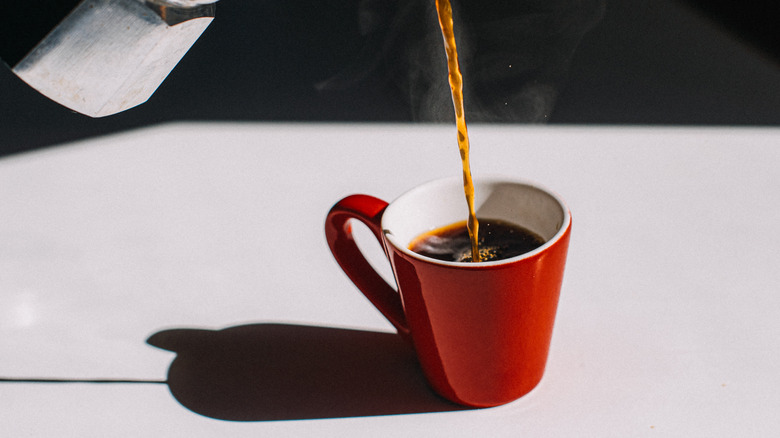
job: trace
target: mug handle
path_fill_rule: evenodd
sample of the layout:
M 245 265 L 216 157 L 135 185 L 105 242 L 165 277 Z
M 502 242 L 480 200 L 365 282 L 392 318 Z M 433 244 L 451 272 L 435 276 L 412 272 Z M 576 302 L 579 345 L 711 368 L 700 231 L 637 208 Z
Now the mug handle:
M 410 334 L 399 293 L 382 278 L 369 263 L 358 247 L 352 234 L 351 219 L 357 219 L 365 224 L 384 248 L 382 240 L 381 219 L 388 203 L 377 198 L 367 195 L 351 195 L 341 200 L 333 206 L 326 218 L 325 231 L 327 242 L 334 257 L 342 269 L 350 279 L 365 296 L 397 330 L 400 336 L 409 342 Z

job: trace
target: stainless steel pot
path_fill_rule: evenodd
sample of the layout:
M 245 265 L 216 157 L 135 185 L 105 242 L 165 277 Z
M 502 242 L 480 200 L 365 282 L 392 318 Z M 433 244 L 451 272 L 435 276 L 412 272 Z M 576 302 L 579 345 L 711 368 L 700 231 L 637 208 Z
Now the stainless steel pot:
M 77 112 L 94 117 L 102 117 L 123 111 L 147 101 L 214 18 L 216 0 L 81 0 L 41 39 L 28 50 L 20 59 L 6 60 L 14 73 L 31 86 L 49 98 Z

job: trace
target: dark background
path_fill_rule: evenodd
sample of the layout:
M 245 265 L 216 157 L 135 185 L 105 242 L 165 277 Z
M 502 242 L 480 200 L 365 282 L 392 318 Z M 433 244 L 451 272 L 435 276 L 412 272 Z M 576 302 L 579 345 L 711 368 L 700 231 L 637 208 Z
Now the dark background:
M 41 148 L 79 139 L 170 121 L 300 121 L 415 122 L 409 108 L 388 88 L 374 87 L 335 93 L 319 93 L 313 85 L 340 72 L 356 58 L 366 43 L 357 30 L 357 0 L 329 0 L 290 2 L 247 0 L 223 0 L 217 4 L 216 19 L 148 102 L 125 112 L 97 120 L 79 115 L 48 100 L 22 82 L 4 65 L 0 65 L 0 156 Z M 780 122 L 780 48 L 777 29 L 778 16 L 766 0 L 607 0 L 602 19 L 582 37 L 561 84 L 554 108 L 545 121 L 552 124 L 777 126 Z M 0 22 L 26 23 L 14 9 L 16 2 L 0 7 Z M 25 25 L 1 27 L 0 39 L 21 38 Z

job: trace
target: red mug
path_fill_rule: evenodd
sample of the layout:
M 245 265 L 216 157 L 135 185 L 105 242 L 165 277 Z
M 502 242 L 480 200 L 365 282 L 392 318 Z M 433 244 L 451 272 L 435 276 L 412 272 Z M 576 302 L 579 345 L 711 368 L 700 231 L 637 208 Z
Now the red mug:
M 464 220 L 467 213 L 462 182 L 459 178 L 432 181 L 412 189 L 390 203 L 368 195 L 351 195 L 336 203 L 327 216 L 325 229 L 327 241 L 336 260 L 355 285 L 391 323 L 401 336 L 413 344 L 423 371 L 432 388 L 443 397 L 460 404 L 477 407 L 497 406 L 515 400 L 532 390 L 541 380 L 546 364 L 563 275 L 571 229 L 571 215 L 564 202 L 555 194 L 532 183 L 496 178 L 474 180 L 477 217 L 507 221 L 534 231 L 545 239 L 545 243 L 533 251 L 507 259 L 479 263 L 442 261 L 414 253 L 407 247 L 414 238 L 428 231 Z M 350 225 L 353 219 L 363 222 L 380 242 L 391 265 L 397 288 L 390 285 L 374 270 L 356 245 Z

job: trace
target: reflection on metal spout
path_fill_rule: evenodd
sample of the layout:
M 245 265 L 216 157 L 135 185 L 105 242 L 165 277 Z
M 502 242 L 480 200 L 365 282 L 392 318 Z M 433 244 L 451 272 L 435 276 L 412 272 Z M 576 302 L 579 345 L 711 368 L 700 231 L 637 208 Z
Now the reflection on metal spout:
M 207 17 L 214 17 L 215 3 L 218 0 L 171 0 L 167 1 L 163 0 L 146 0 L 146 5 L 158 14 L 163 21 L 168 25 L 173 26 L 192 19 Z
M 13 68 L 14 73 L 34 88 L 51 99 L 75 111 L 94 117 L 100 117 L 118 113 L 147 101 L 213 19 L 215 6 L 213 1 L 196 0 L 185 2 L 181 0 L 83 0 L 71 13 Z M 177 6 L 186 2 L 190 7 Z
M 170 6 L 187 8 L 192 7 L 203 5 L 216 3 L 219 0 L 147 0 L 147 2 L 152 3 L 157 3 L 161 5 L 166 5 Z

